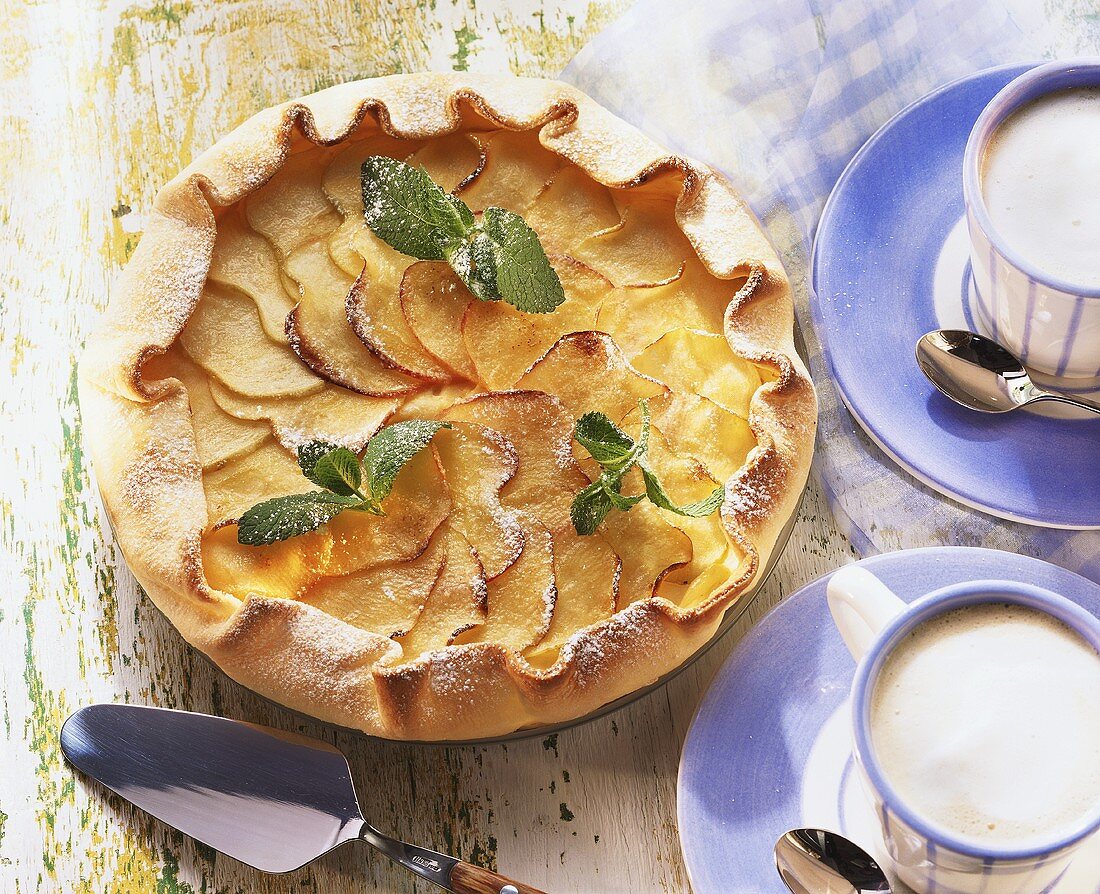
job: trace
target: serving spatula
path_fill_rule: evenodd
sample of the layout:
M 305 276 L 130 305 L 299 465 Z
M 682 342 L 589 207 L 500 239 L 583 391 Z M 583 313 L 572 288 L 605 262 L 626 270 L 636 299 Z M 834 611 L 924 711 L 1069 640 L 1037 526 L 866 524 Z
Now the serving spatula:
M 455 894 L 542 894 L 536 889 L 449 856 L 387 837 L 365 821 L 357 801 L 347 760 L 341 751 L 319 740 L 289 732 L 203 714 L 123 704 L 100 704 L 79 709 L 66 720 L 61 733 L 62 750 L 73 765 L 148 813 L 218 851 L 258 869 L 276 873 L 295 870 L 347 841 L 363 840 L 415 874 Z

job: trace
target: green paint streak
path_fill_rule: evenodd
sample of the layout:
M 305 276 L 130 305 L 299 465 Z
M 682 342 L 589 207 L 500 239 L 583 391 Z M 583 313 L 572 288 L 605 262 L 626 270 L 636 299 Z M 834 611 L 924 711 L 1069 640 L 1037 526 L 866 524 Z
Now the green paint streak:
M 560 816 L 562 821 L 567 822 L 572 822 L 575 817 L 574 813 L 570 810 L 565 802 L 560 802 Z
M 0 811 L 0 843 L 2 843 L 4 835 L 5 824 L 8 818 L 8 814 L 1 810 Z
M 553 750 L 555 756 L 558 756 L 558 734 L 552 734 L 543 741 L 543 748 L 548 751 Z
M 454 63 L 453 68 L 457 71 L 467 71 L 471 45 L 480 39 L 479 35 L 464 23 L 463 27 L 455 31 L 456 50 L 452 57 Z
M 155 888 L 156 894 L 196 894 L 195 888 L 187 883 L 179 880 L 179 861 L 177 857 L 165 848 L 162 852 L 163 865 Z

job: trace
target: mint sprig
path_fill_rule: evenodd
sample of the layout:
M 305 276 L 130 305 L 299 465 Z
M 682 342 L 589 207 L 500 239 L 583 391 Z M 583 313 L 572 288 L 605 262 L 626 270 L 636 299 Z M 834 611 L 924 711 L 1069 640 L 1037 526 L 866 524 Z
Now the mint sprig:
M 277 497 L 261 502 L 244 512 L 238 522 L 238 542 L 245 545 L 266 545 L 315 530 L 346 510 L 361 511 L 383 516 L 382 502 L 391 492 L 397 475 L 410 459 L 424 448 L 439 429 L 452 427 L 447 423 L 424 420 L 408 420 L 384 427 L 369 440 L 362 462 L 350 449 L 322 441 L 309 442 L 298 448 L 298 461 L 304 476 L 323 490 Z
M 599 412 L 586 413 L 576 421 L 573 437 L 601 465 L 601 472 L 597 479 L 577 494 L 571 507 L 571 518 L 578 535 L 592 535 L 611 510 L 628 511 L 646 497 L 660 508 L 686 517 L 702 517 L 710 515 L 720 507 L 726 490 L 721 485 L 704 499 L 684 505 L 676 505 L 668 496 L 646 458 L 650 432 L 650 414 L 645 400 L 640 403 L 642 419 L 641 430 L 636 441 L 619 428 L 609 417 Z M 635 465 L 639 466 L 645 485 L 645 492 L 634 495 L 623 495 L 621 491 L 623 478 Z
M 361 184 L 366 222 L 375 234 L 396 250 L 421 260 L 446 260 L 476 297 L 482 300 L 503 300 L 524 312 L 543 313 L 551 312 L 565 300 L 564 289 L 536 234 L 519 215 L 498 207 L 486 208 L 479 222 L 466 204 L 434 183 L 424 170 L 385 156 L 370 156 L 361 166 Z

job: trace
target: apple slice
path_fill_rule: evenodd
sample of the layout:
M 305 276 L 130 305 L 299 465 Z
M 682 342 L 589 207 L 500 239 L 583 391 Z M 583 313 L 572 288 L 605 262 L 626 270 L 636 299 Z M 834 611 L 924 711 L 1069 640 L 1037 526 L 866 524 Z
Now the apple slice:
M 423 146 L 421 141 L 400 139 L 383 133 L 376 133 L 365 139 L 356 140 L 345 145 L 331 160 L 324 171 L 322 179 L 322 189 L 329 200 L 347 217 L 355 216 L 362 217 L 364 209 L 362 197 L 361 176 L 362 163 L 369 157 L 379 155 L 403 160 Z
M 406 397 L 389 421 L 394 422 L 412 419 L 439 419 L 453 406 L 479 392 L 477 387 L 465 381 L 458 381 L 443 385 L 426 385 L 410 396 Z
M 369 273 L 369 263 L 365 265 L 346 296 L 345 307 L 347 320 L 360 341 L 388 367 L 411 377 L 430 382 L 445 382 L 451 380 L 452 372 L 427 351 L 411 331 L 402 311 L 399 296 L 400 289 L 394 289 L 384 280 L 374 280 Z
M 571 253 L 576 258 L 597 270 L 619 287 L 668 283 L 677 278 L 686 259 L 697 257 L 693 247 L 676 223 L 674 202 L 670 199 L 626 193 L 621 210 L 621 224 L 590 236 L 577 245 Z
M 342 445 L 356 452 L 362 450 L 368 440 L 386 421 L 399 405 L 398 399 L 367 396 L 326 383 L 322 390 L 300 397 L 278 398 L 247 398 L 239 396 L 214 380 L 210 382 L 209 390 L 213 400 L 221 410 L 240 420 L 266 420 L 282 446 L 293 451 L 308 441 L 320 440 Z M 266 434 L 268 425 L 260 425 Z
M 445 556 L 438 535 L 420 555 L 401 562 L 376 565 L 351 574 L 324 578 L 309 587 L 300 599 L 349 624 L 385 636 L 399 635 L 408 631 L 419 616 L 443 570 Z
M 552 535 L 532 519 L 526 517 L 524 527 L 524 546 L 516 562 L 499 575 L 487 582 L 487 611 L 485 622 L 456 637 L 455 642 L 461 644 L 477 642 L 499 643 L 520 653 L 542 639 L 550 625 L 557 594 L 554 576 Z
M 255 304 L 243 294 L 226 291 L 215 291 L 208 285 L 179 338 L 179 342 L 190 357 L 209 373 L 240 394 L 252 397 L 276 397 L 307 394 L 321 390 L 324 382 L 301 364 L 290 349 L 271 340 L 264 333 Z
M 544 148 L 539 141 L 537 130 L 523 131 L 498 131 L 471 135 L 484 153 L 484 164 L 478 174 L 453 192 L 475 213 L 492 206 L 505 208 L 523 216 L 563 162 L 560 156 Z
M 269 439 L 257 448 L 230 460 L 221 467 L 204 473 L 203 482 L 208 510 L 209 525 L 213 527 L 235 522 L 245 511 L 258 503 L 271 498 L 296 493 L 304 493 L 316 488 L 303 476 L 296 459 L 273 439 Z
M 450 421 L 473 423 L 495 431 L 513 447 L 517 460 L 516 473 L 501 491 L 501 504 L 530 514 L 551 532 L 571 524 L 569 512 L 574 496 L 591 482 L 571 456 L 571 443 L 573 420 L 555 397 L 537 391 L 486 392 L 457 404 L 447 411 L 444 418 Z
M 313 242 L 298 249 L 287 259 L 286 269 L 301 288 L 301 301 L 287 319 L 287 330 L 293 350 L 314 372 L 334 383 L 367 395 L 384 396 L 407 393 L 415 389 L 417 383 L 400 373 L 387 367 L 356 337 L 347 320 L 346 299 L 353 281 L 331 260 L 324 242 Z
M 595 328 L 597 310 L 611 290 L 610 283 L 590 268 L 569 258 L 558 256 L 550 259 L 561 280 L 566 300 L 551 313 L 543 314 L 525 313 L 502 301 L 470 301 L 462 323 L 462 336 L 480 380 L 492 391 L 511 388 L 528 368 L 546 353 L 563 334 Z
M 435 138 L 429 141 L 406 159 L 407 164 L 424 169 L 432 180 L 446 192 L 453 192 L 478 177 L 485 163 L 485 155 L 482 145 L 468 133 L 459 132 Z
M 286 257 L 299 248 L 325 237 L 340 225 L 342 217 L 329 201 L 322 189 L 321 182 L 328 156 L 324 151 L 314 150 L 292 154 L 266 184 L 245 200 L 245 215 L 250 226 L 269 240 L 282 257 Z
M 455 529 L 446 524 L 440 532 L 446 555 L 443 570 L 431 591 L 422 611 L 406 634 L 396 634 L 395 638 L 402 646 L 406 660 L 412 660 L 425 653 L 443 648 L 453 642 L 457 636 L 482 623 L 486 615 L 486 586 L 482 567 L 472 547 Z
M 523 534 L 514 511 L 504 510 L 499 501 L 500 489 L 514 476 L 517 466 L 517 458 L 512 446 L 494 431 L 477 425 L 456 424 L 454 430 L 441 430 L 433 437 L 432 446 L 443 469 L 451 495 L 452 505 L 449 525 L 463 535 L 480 560 L 486 579 L 492 580 L 513 564 L 523 548 Z
M 546 634 L 527 654 L 528 660 L 537 667 L 547 667 L 555 661 L 560 649 L 569 638 L 581 630 L 606 619 L 614 613 L 618 597 L 618 587 L 621 564 L 620 560 L 600 534 L 579 536 L 570 525 L 553 531 L 554 571 L 557 593 L 552 616 Z
M 709 399 L 726 411 L 747 419 L 752 398 L 763 383 L 758 367 L 733 352 L 725 336 L 696 330 L 680 328 L 668 332 L 634 358 L 634 366 L 641 371 L 661 380 L 677 392 L 688 392 Z
M 558 170 L 544 190 L 539 193 L 526 217 L 527 222 L 538 234 L 545 249 L 568 255 L 589 237 L 601 232 L 618 229 L 623 222 L 610 190 L 590 177 L 579 167 L 569 164 Z
M 667 514 L 648 501 L 643 501 L 627 512 L 611 511 L 598 530 L 621 560 L 622 564 L 618 585 L 616 611 L 634 602 L 652 597 L 662 580 L 675 569 L 689 565 L 693 556 L 693 544 L 690 536 L 666 518 Z M 624 488 L 624 493 L 641 493 L 644 487 L 640 487 L 635 491 Z
M 565 335 L 518 380 L 517 388 L 543 391 L 557 396 L 574 420 L 590 411 L 599 411 L 617 421 L 636 408 L 641 400 L 653 398 L 669 391 L 664 384 L 640 372 L 632 366 L 609 335 L 601 332 L 583 331 Z
M 611 334 L 627 356 L 632 358 L 666 333 L 677 328 L 689 328 L 719 334 L 723 332 L 723 320 L 726 309 L 745 279 L 723 280 L 711 275 L 699 260 L 688 259 L 679 277 L 664 285 L 634 286 L 617 289 L 609 295 L 599 310 L 596 327 Z
M 380 564 L 404 561 L 419 555 L 426 547 L 433 534 L 450 513 L 451 503 L 445 480 L 432 451 L 423 450 L 411 459 L 396 477 L 393 490 L 383 503 L 384 516 L 356 511 L 345 511 L 328 523 L 327 527 L 333 537 L 333 548 L 326 573 L 334 575 L 347 574 Z
M 697 458 L 717 481 L 725 482 L 743 466 L 749 454 L 757 445 L 756 439 L 747 421 L 743 418 L 722 408 L 707 398 L 686 392 L 674 393 L 653 399 L 650 405 L 653 422 L 664 434 L 674 451 Z M 677 502 L 688 502 L 676 497 Z
M 237 543 L 237 525 L 229 525 L 204 533 L 201 544 L 201 554 L 204 573 L 208 584 L 215 589 L 233 595 L 242 600 L 253 594 L 274 598 L 294 598 L 303 591 L 316 579 L 331 546 L 331 537 L 324 531 L 310 532 L 288 540 L 262 546 L 250 546 Z
M 256 447 L 270 435 L 270 429 L 265 423 L 238 419 L 223 411 L 212 397 L 211 389 L 216 386 L 216 380 L 209 379 L 206 373 L 189 359 L 183 351 L 174 346 L 165 354 L 150 358 L 142 368 L 142 375 L 147 380 L 177 378 L 187 390 L 199 459 L 204 470 L 213 468 Z
M 441 262 L 418 261 L 405 269 L 400 288 L 400 303 L 402 314 L 411 333 L 424 350 L 442 364 L 454 375 L 473 381 L 477 380 L 477 373 L 461 335 L 462 320 L 468 306 L 473 299 L 466 287 L 448 264 Z
M 241 292 L 255 302 L 265 334 L 274 341 L 286 344 L 285 320 L 295 303 L 295 298 L 284 286 L 277 255 L 268 241 L 231 215 L 219 220 L 208 280 Z
M 395 295 L 398 291 L 403 273 L 414 259 L 397 251 L 376 236 L 363 218 L 347 218 L 340 227 L 331 234 L 328 245 L 329 253 L 335 263 L 353 280 L 363 271 L 365 265 L 373 280 L 392 288 Z

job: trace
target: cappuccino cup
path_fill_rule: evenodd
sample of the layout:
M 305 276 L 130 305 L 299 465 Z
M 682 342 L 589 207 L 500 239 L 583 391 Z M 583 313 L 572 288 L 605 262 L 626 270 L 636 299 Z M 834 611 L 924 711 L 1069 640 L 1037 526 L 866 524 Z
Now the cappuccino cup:
M 1080 845 L 1100 829 L 1100 619 L 1054 592 L 1017 582 L 989 580 L 950 585 L 906 604 L 866 570 L 853 565 L 833 573 L 826 592 L 835 625 L 858 664 L 851 692 L 853 748 L 857 767 L 880 824 L 891 867 L 900 880 L 920 894 L 1042 894 L 1066 871 Z
M 963 185 L 974 284 L 978 297 L 977 318 L 984 332 L 1007 347 L 1029 367 L 1051 376 L 1089 381 L 1100 376 L 1100 227 L 1100 169 L 1095 162 L 1100 131 L 1100 57 L 1042 64 L 1013 80 L 992 99 L 975 122 L 964 152 Z

